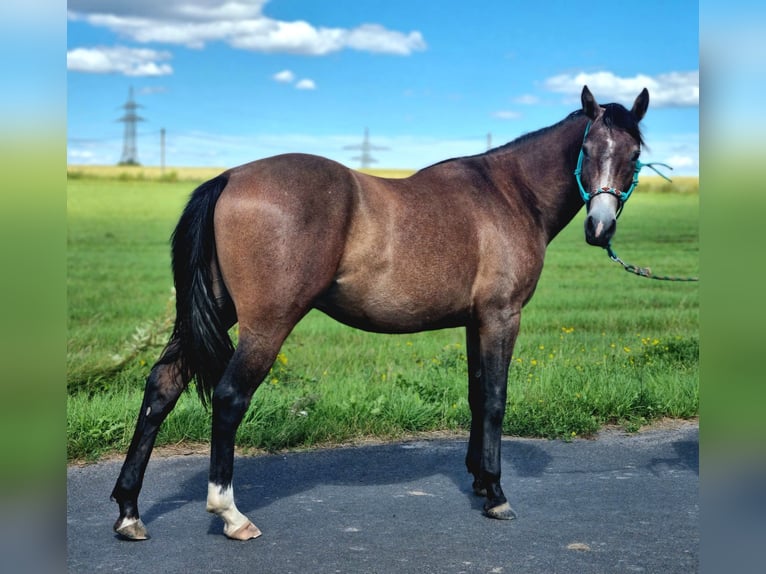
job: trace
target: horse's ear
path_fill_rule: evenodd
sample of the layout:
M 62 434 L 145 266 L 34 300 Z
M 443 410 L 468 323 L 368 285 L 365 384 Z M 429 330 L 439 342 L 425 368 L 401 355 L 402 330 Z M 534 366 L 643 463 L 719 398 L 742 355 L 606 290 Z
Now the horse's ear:
M 600 109 L 599 105 L 586 85 L 584 85 L 581 95 L 582 109 L 586 116 L 592 120 L 596 118 Z
M 641 121 L 645 114 L 648 108 L 649 102 L 649 92 L 645 87 L 637 97 L 631 110 L 635 117 L 637 121 Z

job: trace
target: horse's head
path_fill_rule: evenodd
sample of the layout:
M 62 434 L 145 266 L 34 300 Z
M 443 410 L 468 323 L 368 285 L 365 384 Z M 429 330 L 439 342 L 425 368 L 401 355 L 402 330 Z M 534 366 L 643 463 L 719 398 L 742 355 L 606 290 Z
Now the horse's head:
M 638 159 L 643 141 L 638 124 L 645 114 L 649 103 L 649 93 L 645 87 L 637 97 L 631 111 L 619 104 L 599 105 L 585 85 L 581 95 L 583 113 L 589 118 L 575 173 L 582 198 L 586 202 L 587 212 L 585 227 L 586 242 L 591 245 L 607 247 L 616 230 L 616 220 L 637 182 L 641 164 Z

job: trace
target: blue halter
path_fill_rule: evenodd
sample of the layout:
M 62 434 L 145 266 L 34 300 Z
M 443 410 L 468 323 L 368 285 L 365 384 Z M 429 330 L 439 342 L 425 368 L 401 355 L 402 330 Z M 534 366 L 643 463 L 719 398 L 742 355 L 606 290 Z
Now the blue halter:
M 581 146 L 574 174 L 577 182 L 582 199 L 587 205 L 594 196 L 604 193 L 608 193 L 616 197 L 619 202 L 619 207 L 617 213 L 618 218 L 625 204 L 640 180 L 638 178 L 640 170 L 644 167 L 648 167 L 668 181 L 673 181 L 653 166 L 659 165 L 672 170 L 673 168 L 666 164 L 658 162 L 644 163 L 637 160 L 632 183 L 628 190 L 624 191 L 611 187 L 603 187 L 590 193 L 585 190 L 581 180 L 582 166 L 584 155 L 583 147 Z M 591 126 L 590 120 L 586 127 L 583 139 L 584 144 Z

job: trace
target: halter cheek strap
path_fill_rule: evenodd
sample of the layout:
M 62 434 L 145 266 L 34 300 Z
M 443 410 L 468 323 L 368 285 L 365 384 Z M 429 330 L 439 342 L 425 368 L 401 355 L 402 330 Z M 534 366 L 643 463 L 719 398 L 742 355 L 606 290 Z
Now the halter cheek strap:
M 574 173 L 582 199 L 587 205 L 594 196 L 604 193 L 608 193 L 616 197 L 619 202 L 617 217 L 619 217 L 625 203 L 629 198 L 639 181 L 639 172 L 644 167 L 648 167 L 668 181 L 673 181 L 653 166 L 659 165 L 672 170 L 673 168 L 666 164 L 658 162 L 644 163 L 637 160 L 631 185 L 627 191 L 623 191 L 613 187 L 605 186 L 591 192 L 586 191 L 581 181 L 582 167 L 584 156 L 584 144 L 591 126 L 590 120 L 586 126 L 581 148 L 579 154 L 576 167 Z

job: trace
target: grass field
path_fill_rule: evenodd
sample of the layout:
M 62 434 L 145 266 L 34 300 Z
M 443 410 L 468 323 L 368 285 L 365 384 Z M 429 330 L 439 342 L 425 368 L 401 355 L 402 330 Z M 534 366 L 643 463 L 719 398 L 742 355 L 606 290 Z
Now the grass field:
M 609 260 L 604 251 L 586 246 L 582 234 L 582 212 L 551 245 L 537 293 L 522 315 L 522 328 L 511 368 L 505 433 L 530 436 L 567 437 L 588 435 L 610 421 L 632 428 L 658 417 L 692 417 L 698 413 L 699 284 L 654 281 L 630 275 Z M 165 175 L 147 168 L 69 168 L 68 192 L 68 457 L 89 459 L 127 447 L 140 402 L 144 379 L 172 327 L 173 309 L 168 238 L 194 185 L 221 170 L 166 170 Z M 293 331 L 246 416 L 237 438 L 239 447 L 274 449 L 346 440 L 370 435 L 389 437 L 429 430 L 467 430 L 470 418 L 467 401 L 465 348 L 462 330 L 447 330 L 411 335 L 384 336 L 351 330 L 314 311 Z M 651 267 L 657 274 L 698 275 L 698 195 L 697 178 L 679 178 L 671 188 L 658 178 L 646 177 L 621 216 L 613 248 L 628 262 Z M 183 396 L 163 427 L 157 444 L 209 440 L 209 416 L 192 392 Z M 386 172 L 390 176 L 403 176 L 407 172 Z
M 87 179 L 92 179 L 126 181 L 193 182 L 199 183 L 218 175 L 226 169 L 222 167 L 175 167 L 162 169 L 158 166 L 110 166 L 70 165 L 67 169 L 68 180 Z M 389 169 L 362 169 L 361 171 L 387 177 L 405 177 L 411 174 L 413 170 Z

